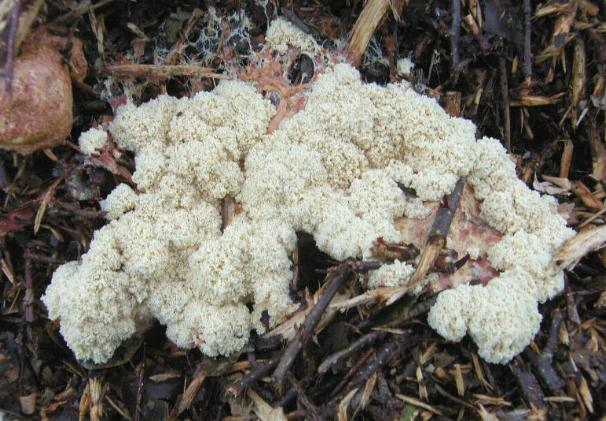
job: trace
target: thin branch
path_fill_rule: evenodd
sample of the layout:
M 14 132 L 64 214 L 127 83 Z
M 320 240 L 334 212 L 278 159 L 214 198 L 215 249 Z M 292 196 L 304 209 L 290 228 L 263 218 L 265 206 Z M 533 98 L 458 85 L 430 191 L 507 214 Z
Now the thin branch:
M 523 72 L 526 79 L 528 85 L 532 76 L 532 63 L 531 40 L 531 7 L 530 0 L 524 0 L 523 4 L 524 20 L 524 51 Z
M 451 36 L 451 48 L 452 64 L 452 68 L 456 70 L 460 62 L 459 49 L 460 32 L 461 20 L 461 4 L 460 0 L 451 0 L 452 13 Z
M 511 150 L 511 124 L 510 109 L 509 96 L 508 77 L 505 57 L 501 56 L 499 59 L 499 67 L 500 73 L 499 78 L 502 102 L 503 111 L 504 115 L 504 132 L 507 150 L 509 153 Z
M 345 262 L 336 269 L 333 273 L 333 278 L 322 296 L 306 318 L 301 329 L 295 336 L 286 349 L 276 369 L 273 374 L 274 385 L 277 390 L 281 392 L 284 382 L 287 373 L 304 344 L 311 336 L 322 315 L 335 295 L 342 287 L 353 272 L 354 266 L 351 262 Z
M 247 374 L 238 380 L 226 386 L 226 391 L 231 394 L 235 397 L 241 396 L 246 389 L 255 382 L 268 374 L 277 366 L 280 359 L 279 357 L 273 357 L 269 362 L 265 364 L 261 364 L 256 367 Z
M 330 355 L 324 359 L 318 368 L 318 373 L 322 374 L 326 373 L 329 369 L 361 349 L 362 349 L 376 341 L 384 338 L 388 333 L 381 331 L 374 331 L 360 337 L 346 348 L 336 352 Z
M 409 290 L 414 289 L 425 277 L 429 271 L 433 269 L 440 252 L 445 245 L 451 223 L 458 206 L 464 185 L 464 181 L 461 177 L 457 182 L 453 191 L 450 195 L 440 207 L 437 212 L 426 243 L 420 254 L 419 262 L 415 271 L 407 284 Z M 389 302 L 394 302 L 397 298 L 392 297 Z

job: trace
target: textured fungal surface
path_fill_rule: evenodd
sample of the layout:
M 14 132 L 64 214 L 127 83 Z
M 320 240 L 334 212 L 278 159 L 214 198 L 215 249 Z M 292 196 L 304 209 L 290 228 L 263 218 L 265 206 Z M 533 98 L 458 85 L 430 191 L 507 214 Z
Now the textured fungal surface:
M 471 256 L 463 268 L 451 275 L 430 274 L 433 289 L 444 289 L 429 316 L 429 323 L 445 338 L 458 341 L 468 332 L 479 346 L 480 355 L 490 362 L 505 362 L 521 351 L 536 334 L 541 318 L 536 306 L 563 289 L 562 273 L 548 268 L 553 251 L 572 234 L 550 197 L 541 197 L 516 178 L 515 168 L 497 139 L 476 139 L 473 123 L 447 115 L 434 100 L 416 93 L 407 83 L 380 86 L 363 83 L 353 66 L 324 60 L 311 82 L 296 89 L 282 89 L 285 81 L 268 81 L 268 72 L 249 70 L 247 80 L 222 81 L 215 90 L 180 99 L 164 96 L 137 107 L 130 103 L 120 108 L 108 131 L 114 141 L 137 156 L 132 186 L 120 185 L 101 203 L 110 223 L 95 233 L 90 249 L 79 262 L 65 263 L 55 273 L 43 299 L 52 318 L 61 320 L 61 332 L 78 358 L 100 362 L 108 360 L 120 343 L 156 319 L 167 326 L 167 337 L 183 348 L 199 347 L 208 356 L 237 352 L 247 343 L 251 330 L 266 331 L 261 315 L 269 314 L 269 326 L 275 326 L 296 308 L 288 293 L 293 270 L 290 256 L 295 247 L 297 230 L 312 234 L 320 250 L 339 260 L 352 257 L 376 260 L 372 247 L 380 237 L 384 242 L 423 245 L 439 200 L 451 192 L 460 176 L 468 180 L 447 246 L 461 256 Z M 287 54 L 292 48 L 319 49 L 313 40 L 281 21 L 279 27 L 271 29 L 267 50 L 275 42 L 279 53 Z M 414 271 L 414 262 L 388 262 L 369 278 L 369 287 L 404 285 Z M 235 218 L 222 230 L 221 204 L 228 196 L 238 202 Z M 91 152 L 104 147 L 89 134 L 84 143 Z M 274 85 L 281 98 L 273 102 L 261 95 Z M 483 281 L 470 287 L 469 280 Z M 268 64 L 257 62 L 257 70 Z

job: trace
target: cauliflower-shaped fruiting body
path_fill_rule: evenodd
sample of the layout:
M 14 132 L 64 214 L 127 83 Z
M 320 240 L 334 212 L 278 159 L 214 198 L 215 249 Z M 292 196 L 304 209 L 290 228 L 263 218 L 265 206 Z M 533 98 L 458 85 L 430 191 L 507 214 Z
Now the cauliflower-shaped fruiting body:
M 251 328 L 261 332 L 281 321 L 294 307 L 288 295 L 292 273 L 290 255 L 295 247 L 297 230 L 312 233 L 319 248 L 334 258 L 372 258 L 372 245 L 379 236 L 389 243 L 403 239 L 396 221 L 399 217 L 424 218 L 430 213 L 429 204 L 452 191 L 458 178 L 466 175 L 480 201 L 484 221 L 505 234 L 504 240 L 487 252 L 492 265 L 504 273 L 486 286 L 463 286 L 441 293 L 429 317 L 430 324 L 447 339 L 459 340 L 469 331 L 487 360 L 503 362 L 522 350 L 537 331 L 540 318 L 536 305 L 561 290 L 561 274 L 544 271 L 555 248 L 571 235 L 564 222 L 552 209 L 554 204 L 531 191 L 515 177 L 515 170 L 499 142 L 488 138 L 476 142 L 473 123 L 447 115 L 434 100 L 417 94 L 407 83 L 380 86 L 362 83 L 359 73 L 346 63 L 329 67 L 300 95 L 306 105 L 268 134 L 276 108 L 256 91 L 254 84 L 235 80 L 222 82 L 215 90 L 179 100 L 165 95 L 138 107 L 128 104 L 119 109 L 109 129 L 116 144 L 135 153 L 136 170 L 132 177 L 137 189 L 120 184 L 101 204 L 110 222 L 95 234 L 90 249 L 79 262 L 70 262 L 57 269 L 43 299 L 53 319 L 61 319 L 61 332 L 78 358 L 102 362 L 110 358 L 121 342 L 156 319 L 167 326 L 167 336 L 182 348 L 198 347 L 209 356 L 236 352 L 246 344 Z M 370 287 L 391 286 L 406 282 L 413 271 L 412 266 L 397 261 L 370 275 Z M 239 203 L 237 216 L 222 232 L 219 206 L 228 195 Z M 416 190 L 418 198 L 405 194 L 400 186 Z M 519 249 L 521 245 L 534 250 L 530 256 Z M 494 325 L 509 327 L 499 332 Z

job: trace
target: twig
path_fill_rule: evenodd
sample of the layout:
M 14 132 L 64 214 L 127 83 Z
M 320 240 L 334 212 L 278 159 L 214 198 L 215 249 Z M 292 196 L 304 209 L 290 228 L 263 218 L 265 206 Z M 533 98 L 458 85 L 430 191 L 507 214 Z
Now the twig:
M 346 262 L 338 267 L 330 284 L 306 318 L 301 330 L 297 333 L 286 349 L 273 375 L 275 389 L 281 392 L 286 375 L 303 345 L 311 336 L 322 315 L 333 298 L 353 272 L 354 267 L 350 262 Z
M 137 391 L 135 407 L 134 412 L 134 416 L 133 421 L 139 421 L 144 384 L 145 376 L 145 344 L 144 342 L 143 351 L 143 358 L 139 368 L 139 373 L 137 385 Z
M 531 40 L 531 7 L 530 0 L 524 0 L 523 4 L 524 20 L 524 49 L 523 72 L 526 80 L 526 84 L 529 85 L 532 74 L 532 63 Z
M 368 360 L 375 354 L 376 350 L 373 348 L 364 353 L 348 371 L 345 375 L 333 390 L 331 394 L 331 398 L 337 396 L 353 377 Z
M 131 64 L 122 64 L 120 65 L 108 65 L 101 68 L 101 73 L 107 75 L 117 78 L 128 78 L 145 77 L 150 78 L 165 79 L 179 76 L 221 79 L 228 79 L 227 75 L 215 73 L 214 69 L 195 65 L 188 65 L 184 64 L 178 65 Z
M 25 292 L 23 300 L 25 319 L 28 322 L 33 322 L 35 318 L 34 315 L 34 298 L 33 287 L 32 268 L 31 259 L 26 258 L 25 264 L 25 268 L 24 281 Z
M 464 181 L 461 177 L 457 182 L 453 191 L 437 211 L 434 221 L 428 236 L 427 242 L 421 252 L 418 265 L 407 285 L 408 289 L 413 289 L 424 279 L 427 274 L 434 266 L 435 262 L 446 243 L 446 238 L 448 234 L 453 217 L 457 209 L 464 186 Z M 398 299 L 393 297 L 388 302 L 393 302 Z
M 247 374 L 238 380 L 226 386 L 226 391 L 231 394 L 235 397 L 241 396 L 246 389 L 255 382 L 268 374 L 273 369 L 277 366 L 280 359 L 279 357 L 273 357 L 269 362 L 265 364 L 261 364 L 256 367 Z
M 288 372 L 288 377 L 289 381 L 296 393 L 298 401 L 303 407 L 305 410 L 307 415 L 306 419 L 308 418 L 315 421 L 318 421 L 322 419 L 318 413 L 318 409 L 311 401 L 307 396 L 303 388 L 296 379 L 292 372 Z
M 196 370 L 190 383 L 185 390 L 180 399 L 177 405 L 173 408 L 169 417 L 169 420 L 174 420 L 178 419 L 179 415 L 183 412 L 190 407 L 199 390 L 207 376 L 206 372 L 204 370 L 200 364 Z
M 375 357 L 370 360 L 367 364 L 358 371 L 350 383 L 353 387 L 357 387 L 363 383 L 376 371 L 381 367 L 389 362 L 399 353 L 402 347 L 399 337 L 397 341 L 389 341 L 383 344 L 377 351 Z
M 508 77 L 505 57 L 501 56 L 499 58 L 499 68 L 500 72 L 499 79 L 499 83 L 501 92 L 502 104 L 504 116 L 504 134 L 506 143 L 507 151 L 510 152 L 511 150 L 511 122 L 510 111 L 509 96 Z
M 382 339 L 388 334 L 385 332 L 379 331 L 375 331 L 364 335 L 359 338 L 345 349 L 338 351 L 325 358 L 318 368 L 318 373 L 323 374 L 327 372 L 332 367 L 354 353 L 378 340 Z
M 86 14 L 91 10 L 93 11 L 99 8 L 111 3 L 116 0 L 101 0 L 94 4 L 90 0 L 86 0 L 81 2 L 70 11 L 63 15 L 57 18 L 53 23 L 58 24 L 64 24 L 71 20 L 75 20 L 82 16 Z
M 460 61 L 459 52 L 460 29 L 461 23 L 461 4 L 460 0 L 451 0 L 452 13 L 451 36 L 451 45 L 452 67 L 456 71 Z

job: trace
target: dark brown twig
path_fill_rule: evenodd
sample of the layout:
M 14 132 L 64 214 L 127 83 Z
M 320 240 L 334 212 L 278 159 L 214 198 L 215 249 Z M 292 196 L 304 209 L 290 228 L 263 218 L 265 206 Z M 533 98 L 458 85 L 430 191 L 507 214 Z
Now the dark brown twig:
M 101 73 L 110 76 L 120 79 L 143 77 L 161 79 L 166 79 L 179 76 L 221 79 L 225 79 L 229 76 L 216 73 L 213 69 L 196 65 L 187 64 L 173 65 L 137 64 L 121 64 L 119 65 L 109 65 L 101 68 Z
M 378 340 L 383 339 L 388 333 L 380 331 L 375 331 L 360 337 L 346 348 L 332 354 L 325 358 L 318 368 L 318 373 L 322 374 L 326 373 L 329 369 L 356 352 Z
M 437 212 L 426 243 L 420 254 L 419 262 L 416 269 L 407 285 L 408 290 L 414 289 L 434 266 L 440 252 L 446 243 L 446 238 L 448 234 L 453 217 L 457 209 L 464 184 L 464 180 L 462 178 L 458 180 L 452 193 L 446 199 Z M 392 303 L 401 297 L 391 297 L 388 303 Z
M 334 277 L 317 303 L 306 318 L 301 330 L 297 333 L 286 349 L 276 369 L 273 374 L 274 386 L 281 393 L 285 378 L 287 373 L 304 344 L 311 336 L 322 315 L 335 295 L 340 290 L 352 273 L 354 266 L 349 262 L 345 262 L 334 271 Z
M 331 394 L 331 398 L 337 396 L 350 381 L 354 376 L 361 368 L 377 351 L 373 348 L 362 354 L 362 355 L 348 371 L 345 375 L 333 390 Z
M 461 24 L 461 4 L 460 0 L 452 0 L 451 4 L 452 8 L 452 15 L 451 38 L 451 45 L 452 67 L 455 71 L 458 66 L 460 61 L 459 52 L 460 28 Z
M 532 76 L 532 63 L 531 40 L 531 7 L 530 0 L 524 0 L 523 4 L 524 20 L 524 49 L 523 72 L 526 79 L 526 83 L 529 84 Z
M 363 383 L 377 370 L 384 365 L 389 363 L 401 350 L 401 342 L 399 341 L 388 341 L 379 347 L 374 358 L 371 358 L 371 360 L 357 372 L 351 383 L 352 387 L 357 387 Z
M 507 150 L 509 153 L 511 150 L 511 131 L 509 93 L 508 80 L 508 76 L 505 57 L 501 56 L 499 59 L 499 71 L 500 69 L 499 81 L 501 93 L 503 111 L 504 115 L 504 120 L 503 124 L 504 128 L 504 134 Z
M 318 421 L 322 419 L 319 414 L 318 409 L 309 398 L 306 394 L 303 388 L 296 379 L 292 372 L 288 372 L 288 377 L 289 381 L 296 393 L 298 401 L 305 410 L 306 412 L 306 418 L 316 421 Z
M 141 363 L 139 366 L 139 373 L 137 385 L 137 391 L 135 407 L 133 421 L 140 421 L 141 403 L 143 395 L 144 382 L 145 378 L 145 342 L 143 348 L 143 358 Z
M 235 397 L 241 396 L 246 389 L 255 382 L 261 378 L 267 375 L 270 371 L 276 367 L 280 359 L 279 357 L 273 357 L 269 362 L 265 364 L 261 364 L 256 367 L 247 374 L 238 380 L 226 386 L 226 391 L 231 394 Z
M 24 280 L 25 292 L 23 300 L 25 319 L 28 322 L 33 322 L 35 317 L 34 312 L 34 298 L 33 287 L 32 268 L 32 264 L 30 259 L 26 259 L 25 264 L 25 273 Z

